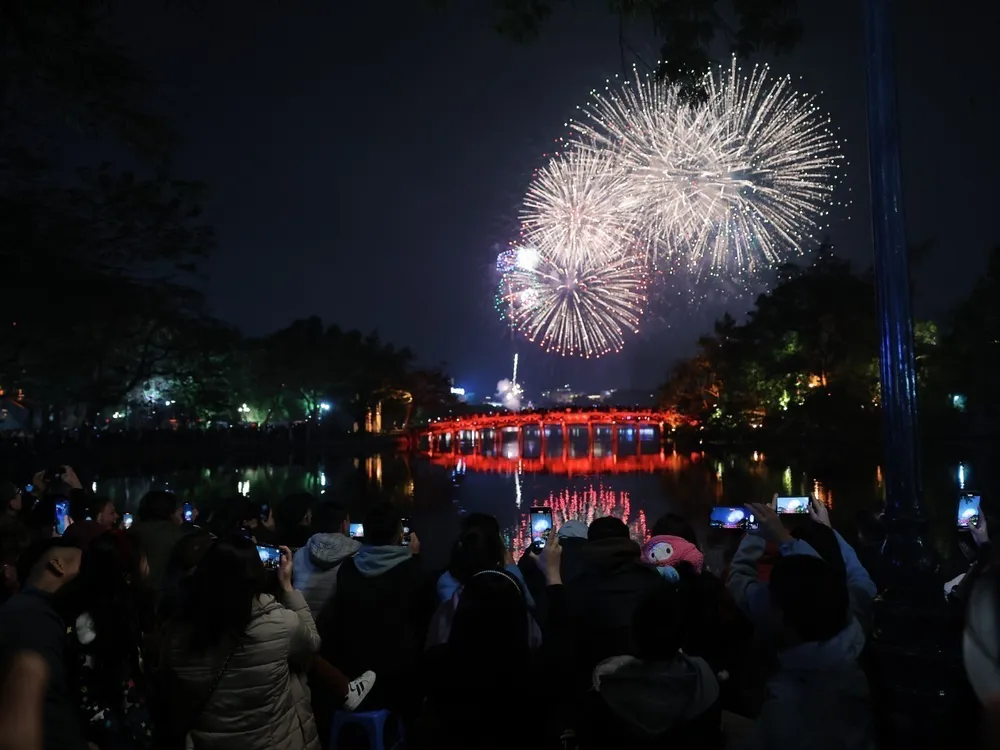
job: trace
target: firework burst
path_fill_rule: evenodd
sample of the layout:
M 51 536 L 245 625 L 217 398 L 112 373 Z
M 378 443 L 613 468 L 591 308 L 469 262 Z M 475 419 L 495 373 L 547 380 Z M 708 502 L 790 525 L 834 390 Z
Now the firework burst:
M 613 152 L 628 175 L 626 197 L 620 205 L 653 263 L 681 255 L 695 273 L 746 279 L 804 253 L 824 225 L 842 158 L 838 141 L 829 130 L 829 118 L 821 113 L 813 97 L 798 94 L 788 77 L 772 78 L 767 67 L 756 67 L 745 77 L 734 60 L 730 67 L 704 76 L 704 100 L 686 100 L 679 86 L 641 77 L 610 94 L 594 92 L 581 120 L 570 125 L 580 138 L 579 149 Z
M 556 263 L 567 266 L 598 260 L 611 262 L 619 258 L 633 242 L 633 233 L 624 210 L 627 204 L 629 186 L 627 173 L 622 169 L 614 152 L 606 149 L 588 148 L 571 148 L 551 158 L 547 165 L 537 172 L 528 190 L 522 211 L 522 239 L 531 245 L 542 248 Z
M 627 333 L 637 331 L 646 301 L 646 277 L 643 264 L 637 257 L 626 255 L 609 262 L 583 257 L 563 265 L 547 254 L 536 250 L 529 254 L 531 262 L 517 263 L 505 277 L 502 288 L 513 325 L 530 340 L 539 344 L 547 351 L 590 358 L 619 351 L 624 344 Z

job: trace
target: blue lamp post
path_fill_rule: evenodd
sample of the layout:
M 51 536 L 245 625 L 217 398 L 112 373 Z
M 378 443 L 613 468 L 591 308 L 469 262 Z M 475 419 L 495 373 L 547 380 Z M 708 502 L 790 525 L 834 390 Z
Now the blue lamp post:
M 908 261 L 902 194 L 899 137 L 890 0 L 864 0 L 867 108 L 875 274 L 880 341 L 880 371 L 886 493 L 886 539 L 880 557 L 879 583 L 883 595 L 876 613 L 875 642 L 881 671 L 894 702 L 891 710 L 898 746 L 918 746 L 949 712 L 949 688 L 954 684 L 955 670 L 961 668 L 939 584 L 935 581 L 936 555 L 930 541 L 927 515 L 922 495 L 917 416 L 917 388 Z

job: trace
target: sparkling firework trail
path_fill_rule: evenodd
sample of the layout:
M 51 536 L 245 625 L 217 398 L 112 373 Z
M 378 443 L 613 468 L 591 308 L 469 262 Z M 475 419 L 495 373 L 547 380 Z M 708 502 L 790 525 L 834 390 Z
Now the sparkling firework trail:
M 757 66 L 745 77 L 734 60 L 729 69 L 706 74 L 704 101 L 685 100 L 680 87 L 651 78 L 638 78 L 612 94 L 593 92 L 590 104 L 583 108 L 584 118 L 570 125 L 581 138 L 576 148 L 616 153 L 620 167 L 628 171 L 628 196 L 621 205 L 646 249 L 648 259 L 656 264 L 681 254 L 693 272 L 744 279 L 803 254 L 824 226 L 842 161 L 839 142 L 829 130 L 829 118 L 821 113 L 813 97 L 796 93 L 789 77 L 771 78 L 767 66 Z
M 613 261 L 622 256 L 635 239 L 624 210 L 627 202 L 629 185 L 627 172 L 623 171 L 614 152 L 606 149 L 585 149 L 573 148 L 553 157 L 548 164 L 537 172 L 528 190 L 522 211 L 522 241 L 541 249 L 558 264 L 570 266 L 585 261 Z
M 535 264 L 517 264 L 505 277 L 504 286 L 514 325 L 530 340 L 539 344 L 547 351 L 587 357 L 597 357 L 622 349 L 627 332 L 637 332 L 646 299 L 646 279 L 642 262 L 633 256 L 623 256 L 610 262 L 583 258 L 568 265 L 561 265 L 544 253 L 540 253 Z

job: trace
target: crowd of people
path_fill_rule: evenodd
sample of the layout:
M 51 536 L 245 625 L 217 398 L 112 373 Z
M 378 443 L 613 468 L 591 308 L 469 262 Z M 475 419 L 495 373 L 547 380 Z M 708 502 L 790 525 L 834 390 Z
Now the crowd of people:
M 389 710 L 384 746 L 422 750 L 480 748 L 725 748 L 865 750 L 889 747 L 878 670 L 870 648 L 875 585 L 851 545 L 832 527 L 825 506 L 813 500 L 808 517 L 788 528 L 771 504 L 751 504 L 760 528 L 743 536 L 725 571 L 710 571 L 692 522 L 671 513 L 656 521 L 649 539 L 632 539 L 625 523 L 612 517 L 567 522 L 515 559 L 494 516 L 466 514 L 445 570 L 430 570 L 422 563 L 420 538 L 404 531 L 398 509 L 380 504 L 364 513 L 364 539 L 351 538 L 349 511 L 332 498 L 292 495 L 274 508 L 235 501 L 201 518 L 171 492 L 150 492 L 129 527 L 112 502 L 85 494 L 71 468 L 62 467 L 37 475 L 30 491 L 0 483 L 0 549 L 4 566 L 0 627 L 0 750 L 109 750 L 175 748 L 315 750 L 363 741 L 348 727 L 334 739 L 337 712 Z M 996 624 L 1000 595 L 1000 576 L 990 570 L 986 518 L 972 524 L 974 565 L 948 595 L 968 610 L 964 646 L 969 682 L 985 706 L 1000 694 Z M 69 508 L 66 522 L 57 522 L 59 508 Z

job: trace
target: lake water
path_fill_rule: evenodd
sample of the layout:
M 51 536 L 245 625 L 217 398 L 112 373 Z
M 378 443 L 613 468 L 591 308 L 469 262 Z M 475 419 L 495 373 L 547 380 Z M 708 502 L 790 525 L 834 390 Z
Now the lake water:
M 885 501 L 881 467 L 876 459 L 847 454 L 789 458 L 750 450 L 735 452 L 678 452 L 671 447 L 623 435 L 614 454 L 610 440 L 548 440 L 542 457 L 539 441 L 507 442 L 493 455 L 473 454 L 471 445 L 463 445 L 453 455 L 396 454 L 333 460 L 309 466 L 300 465 L 208 468 L 137 477 L 98 477 L 94 491 L 113 498 L 122 509 L 135 511 L 142 496 L 151 489 L 170 489 L 204 510 L 241 495 L 257 503 L 274 503 L 294 492 L 326 493 L 350 506 L 353 517 L 362 517 L 366 508 L 380 500 L 390 500 L 410 516 L 430 564 L 444 565 L 462 514 L 479 510 L 496 516 L 515 551 L 527 546 L 527 510 L 536 504 L 553 508 L 557 526 L 570 518 L 587 522 L 602 515 L 617 515 L 639 539 L 663 512 L 673 511 L 690 518 L 702 534 L 706 531 L 709 507 L 769 499 L 775 493 L 787 495 L 815 494 L 830 508 L 834 526 L 847 530 L 861 511 L 878 512 Z M 993 446 L 978 445 L 934 452 L 924 459 L 925 498 L 932 511 L 936 546 L 945 558 L 953 547 L 955 502 L 960 488 L 982 491 L 987 513 L 999 482 L 992 463 Z

